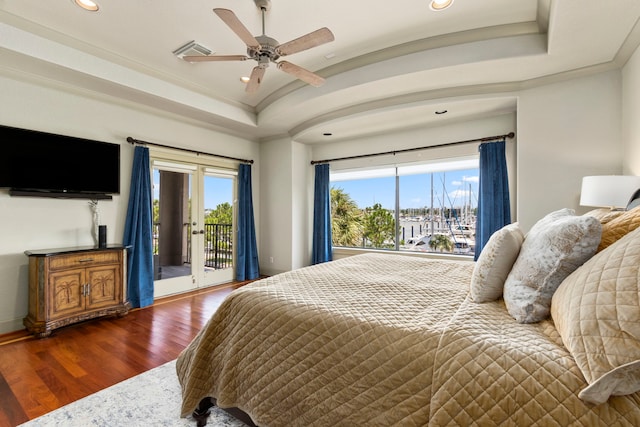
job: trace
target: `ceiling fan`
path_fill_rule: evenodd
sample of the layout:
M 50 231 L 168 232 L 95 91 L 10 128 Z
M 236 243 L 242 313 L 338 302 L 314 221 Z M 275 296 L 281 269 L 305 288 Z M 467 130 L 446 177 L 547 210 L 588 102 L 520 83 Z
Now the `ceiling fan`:
M 317 87 L 322 85 L 325 80 L 320 76 L 299 66 L 286 61 L 276 62 L 279 58 L 312 48 L 334 40 L 334 35 L 328 28 L 324 27 L 283 44 L 265 34 L 264 13 L 269 10 L 271 5 L 271 0 L 253 0 L 262 13 L 262 35 L 254 37 L 231 10 L 220 8 L 212 9 L 222 20 L 247 46 L 247 55 L 220 55 L 198 56 L 184 56 L 183 59 L 190 62 L 229 61 L 242 61 L 253 59 L 259 64 L 253 69 L 245 90 L 250 93 L 254 92 L 258 89 L 267 68 L 270 62 L 277 64 L 277 68 L 309 84 Z

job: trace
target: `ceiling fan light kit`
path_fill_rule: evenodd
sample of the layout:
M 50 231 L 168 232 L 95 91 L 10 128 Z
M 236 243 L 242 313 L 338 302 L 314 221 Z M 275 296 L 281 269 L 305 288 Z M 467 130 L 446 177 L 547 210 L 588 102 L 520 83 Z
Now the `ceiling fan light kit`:
M 271 0 L 254 0 L 254 2 L 258 8 L 265 11 L 269 11 L 271 7 Z
M 273 38 L 266 35 L 265 30 L 264 14 L 271 8 L 271 0 L 253 0 L 262 13 L 262 35 L 254 36 L 250 32 L 231 10 L 219 8 L 213 9 L 214 13 L 247 45 L 247 55 L 190 55 L 183 53 L 182 59 L 189 62 L 242 61 L 250 59 L 255 60 L 258 64 L 252 71 L 251 76 L 245 90 L 250 93 L 257 91 L 267 68 L 271 62 L 275 63 L 279 69 L 313 86 L 320 86 L 325 82 L 324 78 L 306 69 L 286 61 L 276 62 L 282 57 L 306 50 L 333 41 L 335 37 L 328 28 L 324 27 L 285 43 L 281 44 Z M 185 48 L 188 44 L 179 49 Z

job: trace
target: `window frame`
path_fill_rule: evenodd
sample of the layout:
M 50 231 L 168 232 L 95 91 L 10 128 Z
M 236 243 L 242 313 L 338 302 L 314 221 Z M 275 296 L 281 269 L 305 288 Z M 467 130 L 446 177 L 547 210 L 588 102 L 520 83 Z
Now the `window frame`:
M 352 158 L 331 162 L 331 173 L 368 169 L 373 170 L 387 167 L 404 167 L 421 163 L 456 160 L 460 158 L 479 157 L 478 148 L 482 141 L 470 143 L 464 143 L 442 146 L 427 147 L 423 150 L 415 151 L 408 153 L 383 154 L 378 156 L 362 158 Z M 439 258 L 474 261 L 472 256 L 462 256 L 458 254 L 433 252 L 423 252 L 355 247 L 333 246 L 333 258 L 338 259 L 362 253 L 380 252 L 410 256 Z M 507 167 L 509 176 L 509 182 L 512 218 L 517 221 L 517 154 L 515 140 L 507 139 L 506 152 Z M 398 236 L 399 223 L 396 217 L 396 236 Z M 400 209 L 395 209 L 398 216 Z
M 362 246 L 341 246 L 333 245 L 334 248 L 356 248 L 380 250 L 390 250 L 398 252 L 417 252 L 407 247 L 405 233 L 407 220 L 403 212 L 410 209 L 406 206 L 402 206 L 400 201 L 401 195 L 406 188 L 401 185 L 401 180 L 406 177 L 430 178 L 431 192 L 433 197 L 434 179 L 436 173 L 443 177 L 449 172 L 472 171 L 479 177 L 479 155 L 450 159 L 445 159 L 437 162 L 431 161 L 379 168 L 354 170 L 332 173 L 330 180 L 331 188 L 340 188 L 340 182 L 365 182 L 380 179 L 390 178 L 393 183 L 393 207 L 383 206 L 383 209 L 393 215 L 394 227 L 391 246 L 380 245 L 376 246 L 369 246 L 373 242 L 369 241 L 365 244 L 365 234 L 363 238 Z M 465 207 L 463 201 L 463 206 L 455 206 L 447 207 L 445 197 L 448 199 L 448 195 L 443 189 L 438 206 L 434 206 L 432 199 L 430 209 L 434 208 L 442 213 L 442 208 L 450 211 Z M 452 250 L 444 253 L 466 256 L 473 256 L 473 253 L 463 253 L 455 250 L 459 242 L 455 240 L 457 236 L 453 234 Z M 451 224 L 451 218 L 446 219 L 447 228 L 461 226 L 456 215 L 455 224 Z M 357 206 L 363 213 L 372 206 Z M 371 187 L 380 188 L 380 186 L 370 182 Z M 444 223 L 439 223 L 439 229 L 443 230 Z M 376 192 L 374 200 L 381 195 Z M 352 188 L 346 194 L 351 196 Z M 438 251 L 427 250 L 433 253 Z M 431 226 L 435 225 L 432 220 Z M 378 204 L 374 203 L 373 208 Z M 462 239 L 462 235 L 457 237 Z

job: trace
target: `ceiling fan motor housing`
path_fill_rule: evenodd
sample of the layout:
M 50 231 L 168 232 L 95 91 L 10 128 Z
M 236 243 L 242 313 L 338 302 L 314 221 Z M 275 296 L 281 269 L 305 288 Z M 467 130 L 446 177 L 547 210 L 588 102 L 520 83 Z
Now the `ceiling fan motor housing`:
M 276 47 L 279 46 L 278 41 L 272 38 L 265 35 L 261 35 L 255 37 L 260 44 L 260 49 L 255 49 L 249 46 L 247 50 L 247 55 L 255 60 L 260 62 L 260 58 L 265 57 L 274 62 L 281 56 L 276 52 Z
M 254 0 L 254 2 L 259 9 L 267 11 L 270 10 L 271 6 L 271 0 Z

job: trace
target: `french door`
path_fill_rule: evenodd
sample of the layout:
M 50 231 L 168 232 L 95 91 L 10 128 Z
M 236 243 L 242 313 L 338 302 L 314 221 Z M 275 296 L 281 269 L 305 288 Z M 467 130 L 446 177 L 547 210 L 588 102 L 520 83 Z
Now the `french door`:
M 154 298 L 228 282 L 234 279 L 234 234 L 236 171 L 218 168 L 199 163 L 152 158 L 153 198 L 154 224 L 153 228 L 154 268 Z

